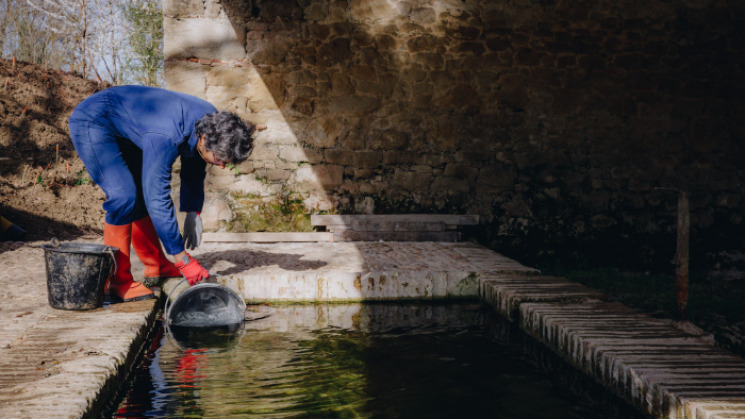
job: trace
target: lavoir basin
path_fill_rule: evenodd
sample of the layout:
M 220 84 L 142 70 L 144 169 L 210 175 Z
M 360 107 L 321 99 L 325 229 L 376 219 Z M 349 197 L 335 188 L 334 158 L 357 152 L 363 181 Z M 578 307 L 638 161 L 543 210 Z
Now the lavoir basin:
M 152 299 L 79 312 L 53 309 L 48 305 L 42 249 L 27 246 L 0 254 L 0 284 L 6 292 L 0 324 L 0 417 L 19 417 L 186 416 L 218 417 L 234 412 L 234 417 L 300 416 L 399 416 L 452 415 L 445 403 L 471 415 L 515 417 L 504 400 L 516 400 L 520 409 L 542 408 L 544 400 L 560 399 L 572 416 L 593 415 L 588 406 L 604 406 L 606 395 L 618 397 L 645 414 L 655 417 L 694 419 L 745 416 L 745 360 L 723 349 L 693 325 L 646 315 L 564 278 L 547 276 L 487 249 L 467 243 L 398 242 L 342 243 L 204 244 L 196 256 L 216 274 L 234 282 L 247 303 L 314 302 L 310 305 L 276 305 L 268 317 L 245 324 L 239 331 L 187 342 L 169 334 L 153 339 L 161 303 Z M 456 310 L 451 316 L 447 304 L 409 310 L 370 301 L 416 299 L 442 302 L 464 299 L 488 303 L 488 319 L 497 313 L 510 321 L 509 327 L 499 325 L 500 319 L 471 323 L 467 314 L 485 309 Z M 539 387 L 520 388 L 519 373 L 502 380 L 495 360 L 508 359 L 507 367 L 519 364 L 509 354 L 537 370 L 515 368 L 540 383 L 554 382 L 553 399 Z M 137 378 L 131 390 L 119 391 L 126 405 L 112 395 L 135 365 Z M 469 362 L 447 353 L 450 345 L 473 349 Z M 604 391 L 585 390 L 575 372 L 602 384 Z M 140 350 L 148 340 L 153 346 L 143 366 L 137 367 Z M 472 344 L 480 327 L 495 330 L 481 336 L 486 345 Z M 415 351 L 401 350 L 400 346 L 423 338 Z M 387 402 L 402 392 L 407 402 L 395 406 Z M 385 367 L 379 360 L 388 357 L 405 364 Z M 560 414 L 523 411 L 524 416 L 556 416 Z M 524 346 L 523 332 L 540 345 Z M 432 343 L 438 328 L 449 331 Z M 391 355 L 379 355 L 387 345 L 394 349 Z M 366 301 L 363 305 L 342 306 L 343 302 Z M 473 366 L 479 364 L 473 377 L 464 374 Z M 361 396 L 356 402 L 345 398 L 348 393 Z M 28 278 L 23 287 L 14 286 L 20 278 Z M 440 394 L 429 388 L 443 382 Z M 453 344 L 450 335 L 467 340 Z M 330 348 L 324 351 L 315 347 L 326 342 Z M 573 393 L 592 395 L 573 400 Z M 480 376 L 492 381 L 488 386 L 478 380 Z M 551 361 L 556 353 L 563 363 Z M 169 281 L 162 288 L 169 296 Z
M 481 417 L 512 418 L 639 418 L 640 414 L 500 316 L 490 307 L 480 303 L 462 302 L 458 303 L 389 303 L 256 306 L 254 318 L 235 330 L 213 330 L 202 334 L 191 330 L 161 330 L 156 333 L 152 344 L 110 412 L 112 417 L 193 418 L 268 417 L 341 417 L 472 418 Z

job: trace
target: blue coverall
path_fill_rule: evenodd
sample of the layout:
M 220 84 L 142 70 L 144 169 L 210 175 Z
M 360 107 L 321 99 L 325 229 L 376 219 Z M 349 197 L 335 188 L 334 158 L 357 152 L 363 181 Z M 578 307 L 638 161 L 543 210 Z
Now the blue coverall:
M 106 89 L 87 98 L 77 106 L 69 119 L 70 134 L 74 145 L 92 180 L 104 190 L 107 199 L 103 206 L 108 224 L 125 225 L 149 215 L 167 253 L 173 255 L 185 251 L 170 193 L 172 166 L 177 157 L 181 157 L 181 181 L 180 210 L 186 212 L 201 211 L 204 199 L 205 162 L 195 150 L 198 139 L 195 133 L 195 123 L 206 114 L 216 112 L 215 107 L 206 101 L 189 95 L 157 88 L 138 86 L 119 86 Z

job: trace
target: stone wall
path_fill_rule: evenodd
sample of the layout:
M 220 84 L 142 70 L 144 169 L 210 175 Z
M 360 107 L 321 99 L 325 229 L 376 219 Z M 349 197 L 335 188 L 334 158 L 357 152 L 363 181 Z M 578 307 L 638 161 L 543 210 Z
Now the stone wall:
M 200 96 L 269 128 L 259 133 L 255 154 L 235 171 L 210 174 L 213 208 L 221 207 L 224 222 L 232 218 L 224 202 L 228 191 L 265 197 L 297 191 L 310 209 L 369 213 L 406 212 L 477 213 L 485 224 L 475 233 L 506 253 L 523 257 L 565 250 L 596 253 L 603 257 L 647 261 L 656 256 L 670 262 L 674 249 L 676 192 L 661 188 L 691 189 L 694 250 L 737 239 L 744 229 L 743 166 L 744 106 L 745 33 L 742 29 L 745 5 L 725 0 L 580 1 L 372 0 L 227 0 L 164 0 L 167 87 Z

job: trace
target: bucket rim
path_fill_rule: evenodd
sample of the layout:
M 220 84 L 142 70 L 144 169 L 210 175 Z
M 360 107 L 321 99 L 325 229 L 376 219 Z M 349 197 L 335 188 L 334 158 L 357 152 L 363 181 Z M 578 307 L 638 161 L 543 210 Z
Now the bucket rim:
M 227 290 L 227 294 L 228 294 L 232 297 L 234 297 L 245 306 L 245 300 L 233 289 L 225 285 L 211 282 L 201 282 L 197 284 L 189 287 L 184 290 L 177 295 L 176 300 L 172 301 L 169 307 L 165 307 L 169 312 L 173 305 L 185 295 L 187 295 L 196 292 L 201 288 L 218 288 L 222 290 Z
M 107 245 L 92 243 L 61 243 L 57 245 L 44 243 L 39 246 L 46 251 L 64 253 L 87 254 L 87 255 L 94 254 L 108 254 L 119 251 L 120 249 L 116 247 Z M 79 244 L 91 247 L 92 248 L 86 250 L 79 248 L 70 248 L 70 244 Z
M 181 308 L 180 303 L 184 298 L 188 298 L 190 294 L 196 293 L 201 289 L 212 288 L 216 289 L 226 294 L 231 301 L 238 304 L 239 311 L 245 313 L 246 307 L 247 307 L 244 299 L 233 289 L 225 285 L 211 282 L 201 282 L 186 289 L 178 294 L 175 300 L 170 301 L 170 294 L 164 308 L 165 321 L 168 327 L 175 326 L 180 326 L 176 324 L 171 324 L 173 321 L 172 316 L 175 307 Z M 241 315 L 241 320 L 233 323 L 225 323 L 218 326 L 220 326 L 242 323 L 245 317 Z M 191 328 L 195 326 L 187 326 Z M 216 324 L 210 327 L 217 326 Z

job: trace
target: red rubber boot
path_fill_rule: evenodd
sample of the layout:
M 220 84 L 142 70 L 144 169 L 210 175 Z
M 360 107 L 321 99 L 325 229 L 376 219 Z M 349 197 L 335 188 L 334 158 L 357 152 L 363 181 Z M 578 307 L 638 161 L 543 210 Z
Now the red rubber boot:
M 116 264 L 116 271 L 110 279 L 109 285 L 109 289 L 112 299 L 127 302 L 154 298 L 153 292 L 141 283 L 134 281 L 131 272 L 130 251 L 130 247 L 132 232 L 132 225 L 128 224 L 118 226 L 105 223 L 104 228 L 104 244 L 115 247 L 119 249 L 115 256 Z
M 132 245 L 139 259 L 144 263 L 145 267 L 144 275 L 146 279 L 159 279 L 182 276 L 180 272 L 171 261 L 167 259 L 162 249 L 161 245 L 150 216 L 147 216 L 132 223 Z

